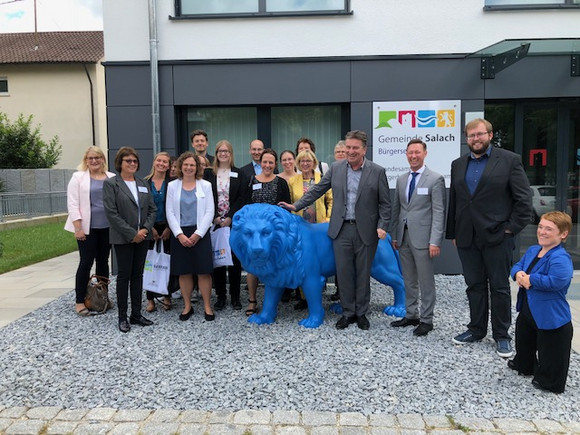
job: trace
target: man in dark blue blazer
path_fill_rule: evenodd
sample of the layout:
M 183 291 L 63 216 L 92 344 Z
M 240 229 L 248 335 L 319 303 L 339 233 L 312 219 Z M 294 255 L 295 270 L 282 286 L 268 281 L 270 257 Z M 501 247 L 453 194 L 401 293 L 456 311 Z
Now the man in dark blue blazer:
M 504 149 L 489 146 L 493 137 L 492 125 L 486 120 L 478 118 L 471 121 L 464 127 L 470 152 L 452 162 L 449 206 L 447 217 L 446 238 L 454 240 L 462 264 L 470 310 L 470 320 L 467 331 L 453 338 L 455 344 L 464 344 L 479 341 L 487 335 L 488 313 L 490 307 L 493 338 L 496 342 L 496 352 L 502 357 L 510 357 L 513 353 L 510 336 L 508 330 L 511 324 L 511 299 L 509 281 L 509 274 L 515 244 L 514 237 L 530 222 L 532 215 L 531 189 L 519 155 Z

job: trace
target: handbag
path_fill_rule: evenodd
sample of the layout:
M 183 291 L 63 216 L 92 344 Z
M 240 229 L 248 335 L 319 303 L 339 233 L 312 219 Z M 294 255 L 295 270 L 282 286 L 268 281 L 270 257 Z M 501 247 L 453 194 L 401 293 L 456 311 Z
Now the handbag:
M 99 314 L 105 313 L 108 309 L 112 308 L 112 303 L 108 297 L 108 285 L 110 281 L 108 278 L 96 275 L 92 275 L 87 285 L 87 289 L 84 303 L 86 308 Z
M 213 262 L 214 268 L 233 265 L 230 243 L 229 244 L 230 232 L 230 227 L 221 227 L 215 226 L 210 233 L 211 237 L 213 256 Z
M 152 292 L 163 295 L 169 295 L 168 286 L 170 274 L 170 255 L 163 252 L 162 240 L 160 238 L 154 245 L 152 249 L 148 250 L 145 262 L 143 277 L 143 289 Z

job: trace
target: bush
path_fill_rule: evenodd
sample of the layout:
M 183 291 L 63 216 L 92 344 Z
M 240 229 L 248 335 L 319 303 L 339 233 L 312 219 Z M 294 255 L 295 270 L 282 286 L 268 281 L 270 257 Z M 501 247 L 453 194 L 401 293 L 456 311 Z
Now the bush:
M 0 167 L 4 169 L 41 168 L 50 168 L 57 164 L 62 152 L 62 148 L 58 140 L 58 136 L 54 136 L 48 144 L 41 139 L 40 130 L 40 126 L 32 126 L 33 114 L 26 118 L 22 113 L 15 122 L 11 124 L 6 114 L 0 112 Z

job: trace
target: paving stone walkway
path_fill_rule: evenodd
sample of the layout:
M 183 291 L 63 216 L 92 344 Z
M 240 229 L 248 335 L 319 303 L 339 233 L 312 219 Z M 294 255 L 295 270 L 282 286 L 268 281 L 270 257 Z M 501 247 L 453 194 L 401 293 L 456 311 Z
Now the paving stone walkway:
M 178 434 L 212 435 L 216 434 L 231 435 L 351 435 L 366 434 L 373 435 L 466 434 L 580 434 L 580 422 L 560 422 L 539 419 L 530 421 L 505 418 L 491 419 L 444 416 L 423 416 L 416 414 L 405 414 L 393 415 L 375 414 L 367 416 L 356 412 L 335 413 L 329 412 L 243 410 L 235 412 L 217 411 L 211 412 L 195 410 L 119 410 L 111 408 L 79 409 L 65 409 L 58 407 L 0 407 L 0 433 L 10 435 L 36 434 L 40 435 L 57 434 L 161 435 Z

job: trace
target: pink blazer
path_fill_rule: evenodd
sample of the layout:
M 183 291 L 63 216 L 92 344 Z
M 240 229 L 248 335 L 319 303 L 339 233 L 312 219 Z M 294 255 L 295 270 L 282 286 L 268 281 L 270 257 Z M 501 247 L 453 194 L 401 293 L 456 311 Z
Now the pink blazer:
M 91 209 L 90 200 L 90 170 L 78 171 L 73 174 L 67 188 L 67 201 L 68 217 L 64 229 L 71 232 L 75 232 L 73 222 L 80 219 L 82 228 L 85 234 L 89 234 L 90 228 Z M 106 175 L 110 178 L 116 175 L 115 174 L 107 171 Z

